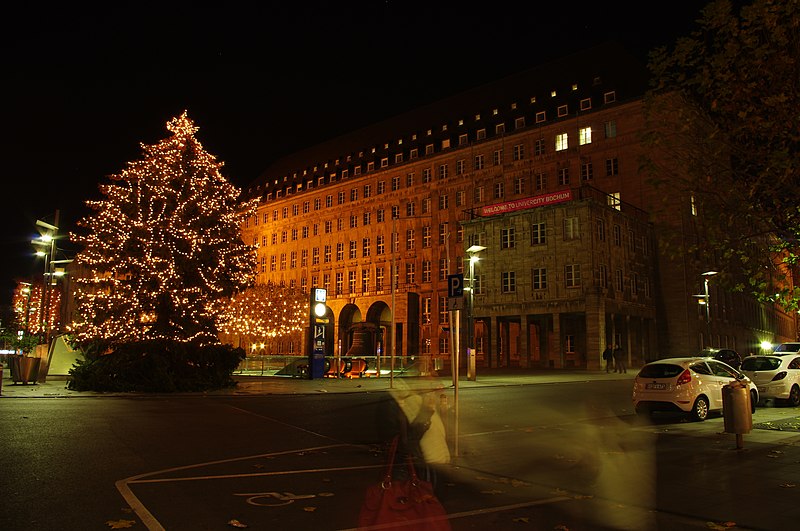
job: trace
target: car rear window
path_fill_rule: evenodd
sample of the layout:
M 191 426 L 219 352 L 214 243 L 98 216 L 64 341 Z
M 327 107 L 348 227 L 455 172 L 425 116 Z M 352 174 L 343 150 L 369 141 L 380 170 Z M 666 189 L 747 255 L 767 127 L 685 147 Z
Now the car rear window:
M 787 344 L 782 344 L 777 347 L 774 352 L 778 353 L 793 352 L 800 352 L 800 343 L 785 343 Z
M 742 363 L 741 370 L 746 371 L 758 371 L 775 370 L 780 366 L 781 360 L 776 358 L 764 357 L 747 357 Z
M 674 378 L 683 372 L 684 368 L 678 365 L 665 363 L 656 363 L 652 364 L 646 365 L 639 372 L 639 377 L 650 378 Z

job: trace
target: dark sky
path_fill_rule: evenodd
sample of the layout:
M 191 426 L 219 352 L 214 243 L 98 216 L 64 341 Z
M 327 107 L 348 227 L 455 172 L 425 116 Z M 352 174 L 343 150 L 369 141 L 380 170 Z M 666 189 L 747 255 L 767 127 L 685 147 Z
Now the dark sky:
M 3 54 L 2 147 L 4 211 L 0 276 L 0 304 L 8 304 L 15 278 L 41 274 L 44 265 L 32 256 L 36 219 L 53 223 L 56 210 L 65 233 L 85 214 L 84 200 L 98 198 L 97 186 L 140 155 L 140 143 L 153 144 L 166 137 L 165 122 L 185 110 L 200 128 L 197 136 L 207 150 L 226 164 L 222 172 L 237 186 L 246 187 L 276 158 L 364 125 L 607 40 L 618 40 L 643 58 L 652 46 L 673 43 L 675 36 L 687 33 L 700 11 L 701 3 L 689 0 L 668 3 L 632 2 L 523 2 L 499 0 L 479 4 L 428 1 L 360 0 L 333 2 L 229 2 L 203 3 L 163 2 L 167 7 L 145 2 L 61 3 L 50 6 L 39 2 L 5 11 L 0 27 Z

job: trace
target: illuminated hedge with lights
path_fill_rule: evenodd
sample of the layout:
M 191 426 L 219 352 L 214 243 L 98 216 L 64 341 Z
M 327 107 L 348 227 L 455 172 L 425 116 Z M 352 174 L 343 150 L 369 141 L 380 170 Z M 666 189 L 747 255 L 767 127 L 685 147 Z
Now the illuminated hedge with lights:
M 83 247 L 75 260 L 92 271 L 90 277 L 78 280 L 77 307 L 80 316 L 70 328 L 79 346 L 99 342 L 113 346 L 133 342 L 166 340 L 203 346 L 217 344 L 220 320 L 231 296 L 251 283 L 255 269 L 255 249 L 241 242 L 240 222 L 255 211 L 256 202 L 240 202 L 240 190 L 228 182 L 219 171 L 223 165 L 207 152 L 195 137 L 197 128 L 185 113 L 166 123 L 171 136 L 153 145 L 142 145 L 142 159 L 128 163 L 120 174 L 110 176 L 111 183 L 99 186 L 104 199 L 85 202 L 94 213 L 77 223 L 84 232 L 70 236 Z
M 303 327 L 307 321 L 308 303 L 307 296 L 298 290 L 271 283 L 257 285 L 234 295 L 224 315 L 223 323 L 220 327 L 220 332 L 228 336 L 238 338 L 240 344 L 265 343 L 278 339 L 294 339 L 299 341 L 302 337 Z

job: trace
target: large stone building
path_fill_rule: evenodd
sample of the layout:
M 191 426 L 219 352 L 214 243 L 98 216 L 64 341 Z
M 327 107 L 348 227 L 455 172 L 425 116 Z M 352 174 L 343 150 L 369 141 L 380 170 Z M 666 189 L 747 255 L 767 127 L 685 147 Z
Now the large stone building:
M 657 237 L 660 219 L 655 207 L 661 193 L 648 184 L 648 177 L 640 168 L 643 149 L 645 70 L 616 46 L 602 46 L 468 91 L 302 151 L 274 163 L 245 193 L 260 200 L 257 214 L 243 226 L 243 239 L 258 246 L 258 283 L 279 283 L 306 291 L 315 286 L 328 289 L 327 355 L 346 355 L 357 342 L 359 355 L 391 357 L 403 366 L 413 359 L 439 367 L 448 367 L 454 348 L 475 347 L 478 367 L 599 367 L 605 344 L 619 343 L 634 366 L 659 357 L 691 354 L 708 345 L 733 347 L 744 353 L 755 351 L 760 341 L 794 338 L 796 325 L 792 317 L 738 295 L 724 293 L 711 282 L 707 296 L 702 271 L 690 271 L 686 262 L 661 254 Z M 692 225 L 691 198 L 677 197 L 669 221 Z M 462 273 L 467 290 L 458 297 L 447 278 Z

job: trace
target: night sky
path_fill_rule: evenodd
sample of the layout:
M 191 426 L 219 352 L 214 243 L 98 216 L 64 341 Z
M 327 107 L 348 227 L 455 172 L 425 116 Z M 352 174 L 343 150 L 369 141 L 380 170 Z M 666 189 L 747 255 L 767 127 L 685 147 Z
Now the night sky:
M 168 7 L 142 2 L 111 2 L 91 5 L 30 3 L 30 7 L 5 8 L 1 29 L 3 61 L 2 151 L 4 207 L 0 304 L 9 304 L 15 279 L 41 274 L 44 265 L 32 255 L 36 219 L 52 223 L 58 209 L 63 234 L 87 213 L 83 201 L 99 198 L 97 186 L 140 156 L 140 143 L 153 144 L 167 136 L 166 121 L 186 110 L 200 129 L 197 136 L 207 150 L 225 163 L 223 173 L 237 186 L 246 187 L 277 158 L 379 120 L 601 42 L 617 40 L 646 61 L 646 51 L 659 44 L 671 44 L 677 35 L 688 33 L 703 4 L 692 0 L 655 4 L 647 2 L 584 3 L 491 1 L 479 6 L 470 3 L 379 1 L 360 0 L 335 2 L 219 2 L 208 7 L 167 1 Z

